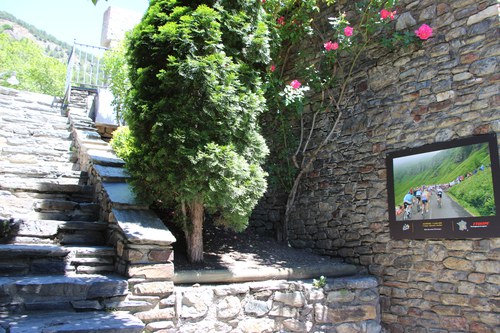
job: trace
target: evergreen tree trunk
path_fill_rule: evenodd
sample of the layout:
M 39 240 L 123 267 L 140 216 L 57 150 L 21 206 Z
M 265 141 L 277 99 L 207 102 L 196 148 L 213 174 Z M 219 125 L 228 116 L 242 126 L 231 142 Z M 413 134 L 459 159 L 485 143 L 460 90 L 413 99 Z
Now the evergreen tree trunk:
M 199 262 L 203 262 L 203 232 L 204 214 L 204 210 L 203 203 L 197 201 L 193 201 L 189 207 L 189 217 L 191 221 L 191 227 L 189 230 L 185 230 L 187 245 L 187 252 L 189 261 L 195 263 Z

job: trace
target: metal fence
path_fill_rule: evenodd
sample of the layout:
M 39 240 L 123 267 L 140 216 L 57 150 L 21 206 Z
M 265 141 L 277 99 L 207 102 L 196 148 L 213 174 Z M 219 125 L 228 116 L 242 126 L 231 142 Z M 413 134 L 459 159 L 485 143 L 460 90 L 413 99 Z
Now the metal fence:
M 107 80 L 102 65 L 102 59 L 104 54 L 108 49 L 104 47 L 90 45 L 78 43 L 75 41 L 68 60 L 65 90 L 65 100 L 69 99 L 70 92 L 72 87 L 92 89 L 104 88 L 107 87 Z

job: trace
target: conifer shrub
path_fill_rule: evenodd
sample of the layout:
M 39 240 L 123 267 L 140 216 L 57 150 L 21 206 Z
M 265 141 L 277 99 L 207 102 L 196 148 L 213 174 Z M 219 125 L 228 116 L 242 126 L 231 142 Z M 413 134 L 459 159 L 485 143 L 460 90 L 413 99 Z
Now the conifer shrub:
M 262 17 L 263 13 L 254 1 L 192 1 L 157 0 L 151 1 L 148 11 L 129 37 L 127 58 L 130 69 L 130 104 L 124 116 L 130 132 L 119 140 L 127 167 L 132 176 L 132 183 L 139 197 L 171 207 L 175 205 L 177 218 L 185 232 L 190 260 L 195 262 L 203 260 L 202 226 L 205 213 L 210 213 L 216 222 L 237 230 L 242 230 L 247 226 L 250 213 L 266 189 L 266 174 L 261 167 L 268 152 L 265 141 L 259 132 L 258 117 L 266 108 L 259 68 L 263 68 L 269 61 L 268 29 Z

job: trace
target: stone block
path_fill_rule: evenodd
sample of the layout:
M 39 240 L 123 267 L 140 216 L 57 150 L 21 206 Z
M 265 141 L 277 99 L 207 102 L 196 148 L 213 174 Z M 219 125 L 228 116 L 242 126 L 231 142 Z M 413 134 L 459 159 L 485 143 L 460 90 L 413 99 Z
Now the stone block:
M 493 5 L 476 14 L 469 17 L 467 21 L 467 25 L 470 26 L 474 24 L 478 23 L 490 17 L 497 16 L 499 15 L 498 5 Z
M 297 315 L 297 308 L 286 306 L 282 305 L 284 304 L 274 303 L 271 309 L 268 314 L 271 316 L 278 317 L 291 318 L 295 318 Z
M 347 303 L 351 302 L 355 299 L 356 295 L 355 293 L 349 290 L 345 289 L 341 290 L 338 290 L 330 292 L 327 295 L 327 302 L 335 304 L 340 303 Z
M 240 299 L 235 296 L 227 296 L 217 303 L 217 318 L 222 320 L 226 320 L 234 318 L 239 314 L 242 308 Z
M 152 279 L 163 279 L 172 280 L 174 273 L 174 267 L 172 263 L 166 264 L 140 264 L 134 265 L 136 264 L 130 264 L 127 269 L 127 277 L 146 277 Z
M 283 326 L 287 331 L 294 332 L 302 333 L 305 332 L 310 332 L 310 331 L 312 327 L 312 323 L 310 322 L 303 322 L 299 320 L 295 319 L 285 319 L 283 322 Z
M 350 306 L 331 308 L 320 304 L 316 304 L 314 310 L 316 319 L 318 323 L 333 323 L 358 322 L 366 320 L 374 320 L 378 318 L 376 305 L 368 305 Z
M 137 312 L 141 312 L 151 310 L 154 306 L 155 305 L 151 303 L 146 301 L 136 301 L 126 300 L 128 301 L 110 302 L 105 302 L 106 307 L 115 309 L 119 311 L 126 311 L 134 313 Z
M 157 281 L 153 282 L 149 282 L 139 283 L 133 286 L 133 291 L 134 295 L 147 296 L 160 296 L 164 297 L 169 295 L 173 292 L 174 286 L 173 282 L 169 281 Z
M 89 311 L 90 310 L 103 310 L 104 307 L 97 301 L 95 300 L 80 300 L 76 301 L 71 301 L 71 305 L 73 309 L 82 311 L 83 310 Z M 68 308 L 62 308 L 65 310 Z
M 453 257 L 449 257 L 445 259 L 444 258 L 443 264 L 446 268 L 463 271 L 469 271 L 473 269 L 473 263 L 470 261 L 465 259 Z
M 250 319 L 245 319 L 239 322 L 238 327 L 243 333 L 252 333 L 256 332 L 267 333 L 276 332 L 275 325 L 275 321 L 271 319 L 267 318 L 257 319 L 252 318 Z
M 215 295 L 220 296 L 236 295 L 240 294 L 244 294 L 249 292 L 249 286 L 245 284 L 235 284 L 231 285 L 227 285 L 216 287 L 214 290 Z
M 204 317 L 208 312 L 213 302 L 213 291 L 210 289 L 206 289 L 204 290 L 197 290 L 187 291 L 182 295 L 181 306 L 181 318 L 185 318 L 198 319 Z
M 255 316 L 260 317 L 265 315 L 270 311 L 271 307 L 270 303 L 266 301 L 254 300 L 250 300 L 245 304 L 244 309 L 245 313 L 250 315 L 254 315 Z
M 150 262 L 166 262 L 173 261 L 174 259 L 174 253 L 172 248 L 168 247 L 169 248 L 155 249 L 151 250 L 148 255 L 148 258 Z
M 325 295 L 322 288 L 313 288 L 315 289 L 311 289 L 308 294 L 308 300 L 312 302 L 317 302 L 322 301 L 325 297 Z
M 108 297 L 123 296 L 128 294 L 128 283 L 126 280 L 111 278 L 104 278 L 97 280 L 90 285 L 87 296 L 89 299 L 98 298 L 104 297 L 104 298 Z
M 141 312 L 135 313 L 135 316 L 139 319 L 146 323 L 162 321 L 174 319 L 176 317 L 175 314 L 175 310 L 172 308 L 166 308 L 164 309 L 157 309 Z
M 140 251 L 141 250 L 127 248 L 123 250 L 123 254 L 122 255 L 123 259 L 131 262 L 132 263 L 137 263 L 144 262 L 146 257 L 145 253 Z
M 154 332 L 170 329 L 174 329 L 176 327 L 174 322 L 172 321 L 161 321 L 157 322 L 153 322 L 146 325 L 146 330 Z
M 283 292 L 277 291 L 274 295 L 274 301 L 276 302 L 280 302 L 293 307 L 303 307 L 306 303 L 306 299 L 303 293 L 298 291 L 292 292 Z

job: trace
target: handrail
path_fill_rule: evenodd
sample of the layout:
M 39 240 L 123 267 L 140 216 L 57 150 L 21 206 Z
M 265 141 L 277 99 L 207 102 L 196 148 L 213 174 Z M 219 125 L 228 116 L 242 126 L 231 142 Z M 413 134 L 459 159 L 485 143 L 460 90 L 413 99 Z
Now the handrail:
M 99 46 L 95 46 L 76 42 L 74 39 L 74 43 L 68 59 L 65 89 L 65 101 L 69 100 L 71 89 L 73 87 L 92 89 L 105 88 L 108 86 L 106 77 L 101 64 L 102 57 L 108 48 Z

